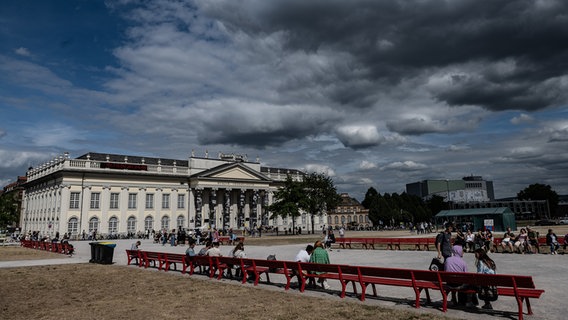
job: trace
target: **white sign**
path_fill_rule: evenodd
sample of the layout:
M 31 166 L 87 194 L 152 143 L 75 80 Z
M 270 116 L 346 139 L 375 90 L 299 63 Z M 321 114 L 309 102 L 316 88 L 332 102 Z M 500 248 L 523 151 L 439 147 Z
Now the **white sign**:
M 494 224 L 494 220 L 492 219 L 485 219 L 484 222 L 484 226 L 493 226 Z

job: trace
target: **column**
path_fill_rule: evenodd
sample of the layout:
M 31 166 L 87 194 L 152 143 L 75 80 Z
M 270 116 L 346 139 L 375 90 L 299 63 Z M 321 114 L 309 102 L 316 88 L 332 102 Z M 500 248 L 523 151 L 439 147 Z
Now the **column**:
M 224 195 L 223 216 L 223 223 L 222 228 L 229 228 L 230 226 L 231 205 L 231 189 L 225 189 Z
M 202 225 L 202 207 L 203 203 L 202 194 L 202 190 L 200 189 L 194 189 L 195 197 L 195 228 L 200 228 Z
M 213 228 L 217 227 L 216 213 L 217 201 L 217 190 L 212 188 L 209 194 L 209 225 L 212 229 Z
M 240 191 L 238 205 L 237 228 L 244 228 L 245 224 L 244 225 L 245 219 L 244 209 L 245 203 L 245 191 L 246 190 L 242 189 Z

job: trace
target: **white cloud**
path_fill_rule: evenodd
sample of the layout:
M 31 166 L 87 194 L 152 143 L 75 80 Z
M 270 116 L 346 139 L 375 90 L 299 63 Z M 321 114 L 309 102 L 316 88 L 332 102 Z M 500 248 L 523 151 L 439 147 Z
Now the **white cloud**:
M 517 125 L 525 123 L 529 123 L 534 121 L 534 118 L 528 114 L 522 113 L 519 115 L 514 117 L 509 121 L 513 124 Z
M 337 133 L 338 137 L 343 144 L 348 147 L 356 148 L 361 147 L 366 147 L 380 144 L 384 139 L 379 133 L 376 126 L 370 125 L 348 125 L 337 128 Z
M 401 161 L 397 162 L 393 162 L 386 165 L 381 168 L 381 170 L 394 170 L 407 171 L 411 171 L 422 170 L 428 168 L 427 164 L 417 163 L 413 161 L 407 161 L 399 162 Z
M 370 162 L 366 160 L 362 160 L 359 166 L 360 169 L 366 170 L 373 169 L 377 168 L 377 164 Z
M 31 55 L 30 51 L 27 48 L 21 47 L 16 49 L 15 48 L 14 52 L 19 55 L 27 57 L 30 57 Z
M 325 174 L 330 177 L 332 177 L 337 176 L 335 172 L 331 167 L 327 165 L 317 164 L 307 164 L 303 170 L 309 173 L 311 172 L 316 173 L 321 173 Z

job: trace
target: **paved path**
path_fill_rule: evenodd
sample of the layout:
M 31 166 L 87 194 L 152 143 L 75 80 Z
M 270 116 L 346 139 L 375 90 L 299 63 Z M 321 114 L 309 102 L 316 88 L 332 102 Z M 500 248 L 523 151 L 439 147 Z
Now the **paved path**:
M 531 255 L 505 254 L 496 253 L 491 255 L 497 265 L 497 272 L 504 274 L 532 275 L 537 287 L 546 291 L 540 298 L 531 300 L 534 316 L 525 315 L 527 320 L 554 319 L 566 319 L 565 287 L 567 280 L 568 270 L 567 255 L 547 255 L 543 254 Z M 426 269 L 436 253 L 421 251 L 401 251 L 346 249 L 335 249 L 329 253 L 332 263 L 389 267 Z M 492 319 L 516 319 L 517 306 L 513 297 L 503 297 L 493 303 L 496 312 L 490 313 L 485 311 L 460 309 L 449 309 L 446 315 L 453 318 L 477 320 L 481 317 L 488 317 Z M 376 305 L 413 310 L 414 292 L 410 288 L 387 287 L 378 287 L 380 299 L 367 299 L 363 304 Z M 90 247 L 87 241 L 73 242 L 77 253 L 72 257 L 63 256 L 59 259 L 16 261 L 6 261 L 0 262 L 0 267 L 18 267 L 70 263 L 87 263 L 90 258 Z M 274 253 L 279 260 L 293 260 L 297 252 L 308 244 L 299 245 L 252 246 L 244 244 L 247 257 L 263 259 Z M 113 261 L 115 265 L 126 265 L 127 261 L 125 250 L 129 248 L 134 241 L 130 240 L 111 241 L 116 244 Z M 187 247 L 182 246 L 174 247 L 155 244 L 150 240 L 142 240 L 141 250 L 183 253 Z M 475 271 L 473 254 L 467 252 L 464 257 L 471 272 Z M 341 299 L 323 291 L 308 291 L 304 294 Z M 429 305 L 419 310 L 439 315 L 444 315 L 438 310 Z M 227 256 L 232 246 L 221 246 L 221 252 Z M 279 286 L 265 285 L 268 290 L 282 290 Z M 339 290 L 339 284 L 329 280 L 332 289 Z M 441 295 L 432 292 L 433 301 L 440 301 Z M 352 297 L 347 297 L 353 301 L 359 301 Z M 291 290 L 291 294 L 295 294 L 296 290 Z M 511 311 L 506 313 L 498 311 Z

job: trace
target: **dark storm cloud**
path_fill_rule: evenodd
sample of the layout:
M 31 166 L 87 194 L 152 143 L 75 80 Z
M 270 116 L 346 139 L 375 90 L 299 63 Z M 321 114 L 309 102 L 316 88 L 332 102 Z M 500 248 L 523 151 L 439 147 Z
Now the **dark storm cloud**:
M 352 68 L 339 78 L 347 79 L 343 85 L 337 85 L 330 97 L 339 103 L 369 106 L 373 103 L 363 97 L 406 79 L 438 72 L 460 75 L 466 72 L 467 77 L 459 81 L 451 81 L 446 86 L 429 90 L 435 98 L 450 105 L 478 105 L 491 110 L 519 109 L 534 110 L 565 103 L 567 99 L 565 76 L 568 70 L 568 1 L 507 1 L 503 0 L 487 1 L 464 0 L 460 1 L 428 0 L 422 1 L 343 1 L 319 0 L 313 1 L 293 0 L 289 1 L 252 2 L 248 4 L 205 5 L 204 11 L 224 24 L 229 30 L 261 35 L 276 33 L 285 33 L 283 47 L 290 52 L 302 51 L 315 52 L 330 50 L 347 53 L 353 60 Z M 344 94 L 356 79 L 362 78 L 375 84 L 357 95 Z M 498 68 L 502 61 L 510 61 L 514 67 L 504 72 Z

